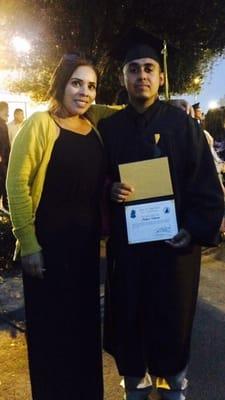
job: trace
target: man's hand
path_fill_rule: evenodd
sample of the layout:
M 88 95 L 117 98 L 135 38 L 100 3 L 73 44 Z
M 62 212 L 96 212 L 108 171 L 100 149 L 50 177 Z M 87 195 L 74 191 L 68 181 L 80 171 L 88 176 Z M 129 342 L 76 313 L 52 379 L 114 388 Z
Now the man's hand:
M 134 188 L 133 188 L 129 185 L 125 183 L 119 182 L 114 182 L 111 188 L 111 200 L 112 200 L 119 203 L 126 201 L 130 194 L 134 192 Z
M 171 247 L 180 249 L 183 248 L 187 247 L 190 244 L 191 238 L 190 234 L 184 229 L 180 229 L 180 230 L 172 239 L 168 240 L 166 240 L 166 244 L 167 242 Z
M 45 271 L 44 267 L 43 256 L 41 251 L 30 255 L 28 255 L 21 257 L 22 267 L 24 272 L 28 275 L 32 277 L 37 277 L 35 278 L 43 279 L 44 276 L 43 273 Z

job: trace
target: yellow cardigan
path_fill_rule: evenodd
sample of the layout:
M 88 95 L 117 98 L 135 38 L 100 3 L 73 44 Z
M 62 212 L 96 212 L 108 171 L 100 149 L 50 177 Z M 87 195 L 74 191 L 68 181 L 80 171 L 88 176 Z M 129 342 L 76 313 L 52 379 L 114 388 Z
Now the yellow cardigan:
M 28 255 L 40 251 L 41 247 L 37 240 L 35 232 L 35 215 L 41 198 L 47 167 L 50 159 L 54 144 L 59 134 L 59 128 L 47 111 L 34 113 L 31 117 L 26 120 L 23 126 L 15 138 L 10 155 L 6 183 L 8 195 L 10 211 L 14 234 L 17 239 L 15 257 L 20 252 L 21 256 Z M 86 114 L 87 119 L 96 125 L 100 119 L 105 118 L 122 108 L 120 107 L 115 107 L 96 105 L 90 108 Z M 99 134 L 95 127 L 92 125 L 95 130 Z

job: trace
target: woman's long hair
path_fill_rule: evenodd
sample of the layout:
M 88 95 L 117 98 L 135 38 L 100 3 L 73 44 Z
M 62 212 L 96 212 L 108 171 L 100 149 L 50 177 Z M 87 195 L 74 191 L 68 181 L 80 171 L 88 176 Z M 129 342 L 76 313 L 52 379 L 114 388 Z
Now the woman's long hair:
M 205 118 L 205 129 L 210 133 L 214 140 L 214 147 L 219 157 L 224 161 L 225 161 L 225 125 L 224 127 L 225 121 L 225 107 L 221 107 L 216 109 L 208 111 Z
M 63 105 L 63 100 L 64 96 L 65 88 L 69 80 L 73 73 L 78 67 L 83 66 L 90 66 L 95 72 L 98 79 L 98 72 L 91 59 L 87 57 L 81 52 L 70 54 L 66 54 L 62 57 L 53 74 L 51 79 L 50 86 L 47 96 L 49 103 L 49 112 L 54 113 L 61 109 Z
M 214 109 L 208 111 L 205 117 L 205 128 L 212 136 L 216 141 L 224 141 L 225 139 L 225 129 L 224 125 L 225 121 L 225 108 L 223 107 L 222 107 Z

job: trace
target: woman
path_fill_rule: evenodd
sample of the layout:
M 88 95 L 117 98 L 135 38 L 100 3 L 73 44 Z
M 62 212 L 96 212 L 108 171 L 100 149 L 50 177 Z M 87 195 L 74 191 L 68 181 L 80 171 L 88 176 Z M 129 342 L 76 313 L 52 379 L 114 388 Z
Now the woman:
M 205 129 L 210 133 L 214 140 L 214 146 L 217 153 L 220 158 L 224 161 L 225 161 L 225 107 L 221 107 L 208 111 L 205 117 Z
M 17 253 L 20 252 L 23 271 L 29 361 L 33 400 L 88 400 L 99 400 L 103 399 L 99 297 L 99 206 L 104 175 L 104 160 L 102 143 L 96 130 L 84 115 L 95 99 L 97 83 L 97 74 L 91 62 L 77 54 L 64 56 L 54 74 L 50 91 L 51 96 L 50 111 L 33 114 L 25 123 L 15 139 L 10 158 L 7 180 L 8 195 L 14 233 L 17 238 Z
M 211 149 L 217 170 L 222 189 L 223 189 L 224 197 L 225 199 L 225 184 L 224 180 L 225 168 L 225 108 L 221 107 L 208 111 L 205 118 L 205 133 Z M 225 214 L 221 224 L 220 230 L 221 236 L 221 240 L 225 241 Z

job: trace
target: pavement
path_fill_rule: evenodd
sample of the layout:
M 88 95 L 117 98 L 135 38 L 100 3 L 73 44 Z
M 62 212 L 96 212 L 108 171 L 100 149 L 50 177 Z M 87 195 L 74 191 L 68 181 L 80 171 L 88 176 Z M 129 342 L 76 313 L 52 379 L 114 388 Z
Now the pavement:
M 188 400 L 225 400 L 225 244 L 216 249 L 211 249 L 203 253 L 202 262 L 201 278 L 198 303 L 193 332 L 191 361 L 189 371 L 190 387 Z
M 198 303 L 193 332 L 192 347 L 192 354 L 189 371 L 189 378 L 190 382 L 188 400 L 225 400 L 225 244 L 222 244 L 220 248 L 204 250 L 202 260 L 201 280 Z M 25 328 L 22 283 L 20 270 L 16 270 L 16 272 L 0 277 L 0 331 L 7 330 L 18 331 L 23 332 Z M 105 396 L 105 400 L 122 400 L 122 391 L 119 385 L 120 378 L 117 373 L 113 359 L 108 355 L 104 353 Z M 102 256 L 101 271 L 101 302 L 103 311 L 104 295 L 104 288 L 103 284 L 105 267 L 104 250 L 103 246 L 101 252 Z

